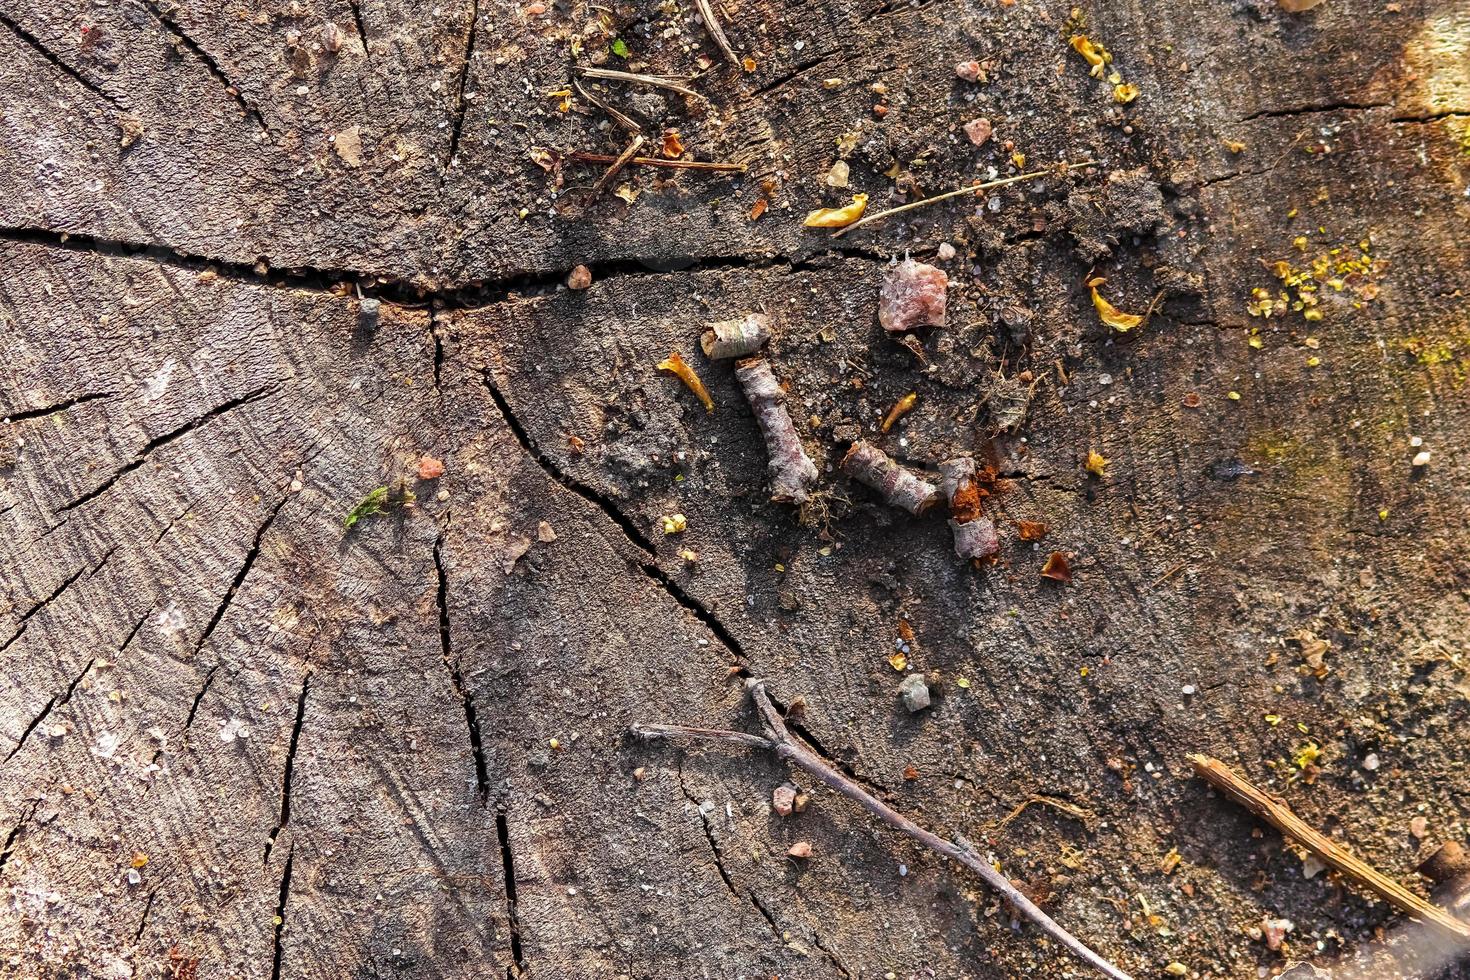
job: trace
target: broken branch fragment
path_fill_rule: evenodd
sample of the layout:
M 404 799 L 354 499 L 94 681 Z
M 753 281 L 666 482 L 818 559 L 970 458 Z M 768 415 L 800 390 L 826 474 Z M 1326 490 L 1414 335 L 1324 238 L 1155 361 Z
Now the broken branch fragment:
M 956 554 L 963 559 L 980 559 L 996 554 L 999 550 L 999 542 L 994 523 L 984 516 L 980 503 L 980 490 L 975 481 L 976 465 L 972 457 L 960 457 L 940 463 L 939 468 L 942 476 L 941 487 L 948 501 L 950 512 L 949 525 L 953 534 Z
M 700 401 L 704 406 L 707 412 L 713 412 L 714 408 L 713 399 L 699 377 L 678 352 L 671 352 L 666 359 L 658 363 L 657 368 L 671 373 L 678 377 Z
M 611 69 L 577 66 L 577 70 L 586 77 L 639 84 L 660 88 L 687 96 L 702 97 L 698 92 L 682 83 L 689 80 L 679 76 L 656 75 L 632 73 Z
M 888 826 L 936 852 L 969 868 L 1016 910 L 1062 946 L 1112 980 L 1131 980 L 1130 976 L 1064 929 L 962 838 L 954 842 L 947 841 L 904 816 L 835 769 L 792 735 L 765 690 L 766 681 L 750 678 L 745 686 L 762 720 L 765 737 L 727 730 L 696 728 L 678 725 L 633 725 L 630 733 L 638 738 L 726 742 L 747 748 L 774 752 L 779 759 L 795 765 L 840 794 L 852 800 Z
M 735 374 L 752 408 L 766 444 L 773 501 L 805 504 L 809 498 L 808 488 L 818 479 L 818 471 L 804 450 L 785 405 L 786 393 L 777 381 L 766 360 L 752 357 L 737 364 Z
M 716 360 L 746 357 L 755 353 L 765 345 L 771 336 L 770 319 L 765 314 L 751 313 L 737 319 L 708 323 L 701 337 L 701 347 L 707 358 Z
M 1267 822 L 1321 860 L 1326 865 L 1409 914 L 1432 925 L 1460 943 L 1470 942 L 1470 925 L 1460 921 L 1383 874 L 1310 826 L 1292 812 L 1282 800 L 1258 788 L 1223 762 L 1202 754 L 1192 754 L 1187 756 L 1198 774 L 1237 803 Z
M 740 66 L 741 61 L 732 48 L 717 17 L 710 0 L 695 0 L 696 6 L 710 34 L 716 45 L 730 63 Z
M 631 165 L 657 167 L 669 169 L 701 170 L 706 171 L 744 173 L 748 168 L 746 164 L 728 163 L 693 160 L 671 160 L 639 156 L 635 156 L 627 162 Z M 566 154 L 567 159 L 582 162 L 611 163 L 619 158 L 612 155 L 583 151 L 571 151 Z
M 905 510 L 919 516 L 939 499 L 939 488 L 921 479 L 901 466 L 879 448 L 863 440 L 853 444 L 840 464 L 846 474 L 877 491 L 886 503 Z
M 916 262 L 908 256 L 890 270 L 880 290 L 878 316 L 883 329 L 889 333 L 900 334 L 921 326 L 944 327 L 946 318 L 948 275 L 936 267 Z

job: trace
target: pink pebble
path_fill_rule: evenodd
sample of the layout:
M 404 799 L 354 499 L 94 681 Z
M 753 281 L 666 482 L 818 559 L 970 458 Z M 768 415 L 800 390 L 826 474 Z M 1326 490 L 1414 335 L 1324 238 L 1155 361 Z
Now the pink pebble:
M 992 125 L 986 117 L 979 117 L 963 125 L 964 131 L 972 143 L 977 146 L 982 145 L 989 140 L 992 134 Z
M 893 267 L 881 287 L 879 301 L 879 320 L 884 330 L 891 333 L 902 333 L 918 326 L 944 326 L 946 319 L 948 277 L 942 270 L 906 257 L 904 261 Z
M 982 67 L 978 61 L 971 60 L 957 63 L 954 68 L 956 76 L 966 81 L 975 82 L 982 82 L 986 79 Z

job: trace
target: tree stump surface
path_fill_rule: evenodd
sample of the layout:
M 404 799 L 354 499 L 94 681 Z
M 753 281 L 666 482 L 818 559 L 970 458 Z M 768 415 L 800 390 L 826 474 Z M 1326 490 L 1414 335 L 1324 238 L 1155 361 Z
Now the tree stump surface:
M 1190 751 L 1225 758 L 1387 874 L 1424 891 L 1412 868 L 1439 841 L 1464 838 L 1470 810 L 1467 655 L 1470 314 L 1470 12 L 1462 1 L 1366 4 L 1335 0 L 1294 15 L 1267 1 L 1090 4 L 938 0 L 715 4 L 746 71 L 724 62 L 691 5 L 298 0 L 0 2 L 0 418 L 0 975 L 19 978 L 988 977 L 1085 975 L 968 876 L 822 789 L 803 814 L 774 816 L 769 795 L 789 774 L 767 756 L 633 742 L 635 721 L 759 730 L 732 669 L 766 678 L 820 754 L 922 825 L 975 842 L 1070 930 L 1140 978 L 1178 961 L 1199 977 L 1253 977 L 1290 957 L 1330 966 L 1397 916 L 1323 873 L 1191 776 Z M 857 437 L 920 469 L 967 452 L 988 461 L 1003 551 L 982 569 L 958 561 L 942 514 L 910 518 L 842 477 L 836 466 Z M 701 325 L 755 310 L 773 317 L 769 357 L 825 494 L 813 524 L 768 499 L 765 448 L 729 366 L 697 354 Z M 569 86 L 574 63 L 689 76 L 700 98 L 607 82 L 583 87 L 643 122 L 653 156 L 674 127 L 691 158 L 747 165 L 740 175 L 629 166 L 588 204 L 603 169 L 564 154 L 622 152 L 628 136 Z M 878 285 L 906 251 L 950 274 L 948 326 L 921 333 L 923 362 L 878 327 Z M 801 218 L 866 191 L 871 210 L 1064 160 L 1095 165 L 908 212 L 836 240 Z M 1247 308 L 1321 255 L 1317 305 L 1262 319 Z M 1122 105 L 1067 41 L 1077 32 L 1105 45 L 1137 99 Z M 674 350 L 691 362 L 717 402 L 710 415 L 656 363 Z M 1086 281 L 1122 310 L 1155 315 L 1124 335 L 1100 324 Z M 935 706 L 911 716 L 897 687 L 913 671 L 932 677 Z M 383 485 L 389 507 L 344 531 L 348 510 Z M 1275 917 L 1296 924 L 1279 951 L 1248 934 Z M 1070 558 L 1070 586 L 1038 575 L 1053 550 Z M 918 404 L 886 433 L 881 418 L 909 391 Z M 959 127 L 980 116 L 995 133 L 977 148 Z M 593 274 L 587 291 L 561 286 L 577 264 Z M 985 62 L 986 82 L 955 77 L 967 59 Z M 1019 540 L 1021 520 L 1046 524 L 1041 542 Z M 842 158 L 850 188 L 825 183 Z

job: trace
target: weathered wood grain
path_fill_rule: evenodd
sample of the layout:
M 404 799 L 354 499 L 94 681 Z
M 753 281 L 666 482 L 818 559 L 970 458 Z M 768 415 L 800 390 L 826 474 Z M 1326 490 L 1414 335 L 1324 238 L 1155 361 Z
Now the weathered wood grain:
M 1291 953 L 1328 963 L 1392 915 L 1302 867 L 1189 778 L 1188 751 L 1226 758 L 1401 881 L 1415 863 L 1409 819 L 1426 815 L 1431 842 L 1465 833 L 1466 399 L 1470 21 L 1459 3 L 1325 4 L 1298 16 L 1267 2 L 1093 5 L 1086 25 L 1142 94 L 1120 107 L 1066 43 L 1070 4 L 956 2 L 715 5 L 750 74 L 723 63 L 691 5 L 525 5 L 124 1 L 80 6 L 0 3 L 0 561 L 0 976 L 189 976 L 205 978 L 1018 976 L 1076 969 L 987 894 L 826 791 L 784 821 L 766 803 L 786 773 L 770 761 L 624 744 L 634 720 L 744 727 L 732 666 L 765 678 L 829 761 L 926 827 L 975 840 L 1077 935 L 1138 976 L 1177 960 L 1202 977 L 1250 977 L 1285 960 L 1246 934 L 1264 918 L 1292 918 Z M 993 455 L 1003 552 L 993 568 L 957 563 L 944 521 L 894 513 L 834 471 L 857 436 L 920 468 L 968 451 Z M 705 98 L 605 96 L 743 176 L 630 167 L 591 208 L 578 203 L 606 165 L 564 162 L 561 186 L 530 157 L 532 147 L 617 155 L 627 135 L 594 108 L 550 97 L 617 37 L 631 50 L 608 65 L 689 76 Z M 760 309 L 777 325 L 768 355 L 830 497 L 815 528 L 766 498 L 764 447 L 728 367 L 696 356 L 701 325 Z M 1323 321 L 1250 318 L 1245 306 L 1304 234 L 1311 250 L 1371 239 L 1380 294 L 1359 310 L 1332 302 Z M 951 243 L 949 326 L 924 340 L 925 364 L 881 334 L 875 304 L 886 260 L 907 250 L 935 263 Z M 834 241 L 799 218 L 866 190 L 876 210 L 985 177 L 1090 157 L 1098 167 L 906 213 Z M 937 673 L 943 696 L 922 716 L 903 711 L 889 658 L 904 639 L 910 670 Z M 1108 336 L 1083 284 L 1090 273 L 1130 312 L 1166 295 L 1146 329 Z M 348 509 L 377 485 L 413 489 L 415 505 L 341 528 Z M 674 349 L 696 366 L 717 403 L 711 416 L 655 364 Z M 1036 792 L 1086 807 L 1089 826 L 1042 807 L 990 829 Z M 1293 636 L 1329 639 L 1325 678 L 1303 671 Z M 994 440 L 1003 402 L 1035 384 L 1025 422 Z M 1049 550 L 1072 555 L 1072 588 L 1037 578 Z M 1309 738 L 1323 749 L 1314 783 L 1289 761 Z M 955 61 L 993 61 L 985 85 L 955 79 Z M 885 436 L 878 422 L 910 390 L 919 403 Z M 996 134 L 975 148 L 958 127 L 983 114 Z M 844 140 L 851 188 L 824 185 Z M 590 290 L 558 288 L 576 264 L 592 270 Z M 781 855 L 800 838 L 817 856 L 799 869 Z M 1016 539 L 1020 518 L 1049 526 L 1037 544 Z M 1410 467 L 1412 435 L 1433 451 L 1429 467 Z M 665 538 L 657 519 L 677 511 L 690 528 Z M 1082 469 L 1090 449 L 1110 460 L 1101 479 Z M 423 456 L 444 461 L 443 477 L 418 478 Z

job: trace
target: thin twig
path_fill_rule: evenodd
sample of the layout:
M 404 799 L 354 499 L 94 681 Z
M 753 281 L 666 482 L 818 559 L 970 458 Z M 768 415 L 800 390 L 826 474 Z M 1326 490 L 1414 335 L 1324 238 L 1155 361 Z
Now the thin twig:
M 645 85 L 664 89 L 688 96 L 703 97 L 698 92 L 681 83 L 689 79 L 679 76 L 663 76 L 625 72 L 611 69 L 577 66 L 577 70 L 587 77 Z
M 1260 789 L 1222 762 L 1206 755 L 1192 754 L 1187 757 L 1200 775 L 1239 804 L 1266 821 L 1314 855 L 1325 864 L 1412 916 L 1434 925 L 1462 944 L 1470 940 L 1470 926 L 1392 880 L 1307 824 L 1292 812 L 1283 801 Z
M 1053 170 L 1041 170 L 999 179 L 992 181 L 963 187 L 931 197 L 880 212 L 868 215 L 853 223 L 835 231 L 833 237 L 840 237 L 863 226 L 897 214 L 929 205 L 933 203 L 960 196 L 1048 175 Z M 1092 165 L 1092 160 L 1073 163 L 1064 163 L 1061 167 L 1068 168 Z
M 605 112 L 616 122 L 631 132 L 636 133 L 641 132 L 643 127 L 635 120 L 589 93 L 574 78 L 573 85 L 578 93 L 588 102 Z
M 645 138 L 640 134 L 635 134 L 630 142 L 629 146 L 616 158 L 594 186 L 588 196 L 587 203 L 590 204 L 595 201 L 610 182 L 627 164 L 635 155 L 645 142 Z
M 967 842 L 948 842 L 909 820 L 831 766 L 791 735 L 766 692 L 764 680 L 749 679 L 746 687 L 760 715 L 766 738 L 736 732 L 671 725 L 635 725 L 631 731 L 639 737 L 720 741 L 770 751 L 861 806 L 889 826 L 923 844 L 942 856 L 953 859 L 971 869 L 1017 910 L 1060 944 L 1113 980 L 1131 980 L 1129 975 L 1092 950 L 1048 916 L 989 863 L 974 852 Z
M 729 43 L 714 10 L 710 0 L 695 0 L 696 6 L 713 40 L 728 60 L 733 64 L 739 66 L 741 62 Z
M 699 170 L 718 172 L 746 172 L 748 168 L 746 164 L 724 163 L 688 160 L 673 160 L 635 156 L 629 161 L 629 165 L 638 165 L 677 169 Z M 608 163 L 614 161 L 618 158 L 612 155 L 581 151 L 569 151 L 565 158 L 582 162 Z

